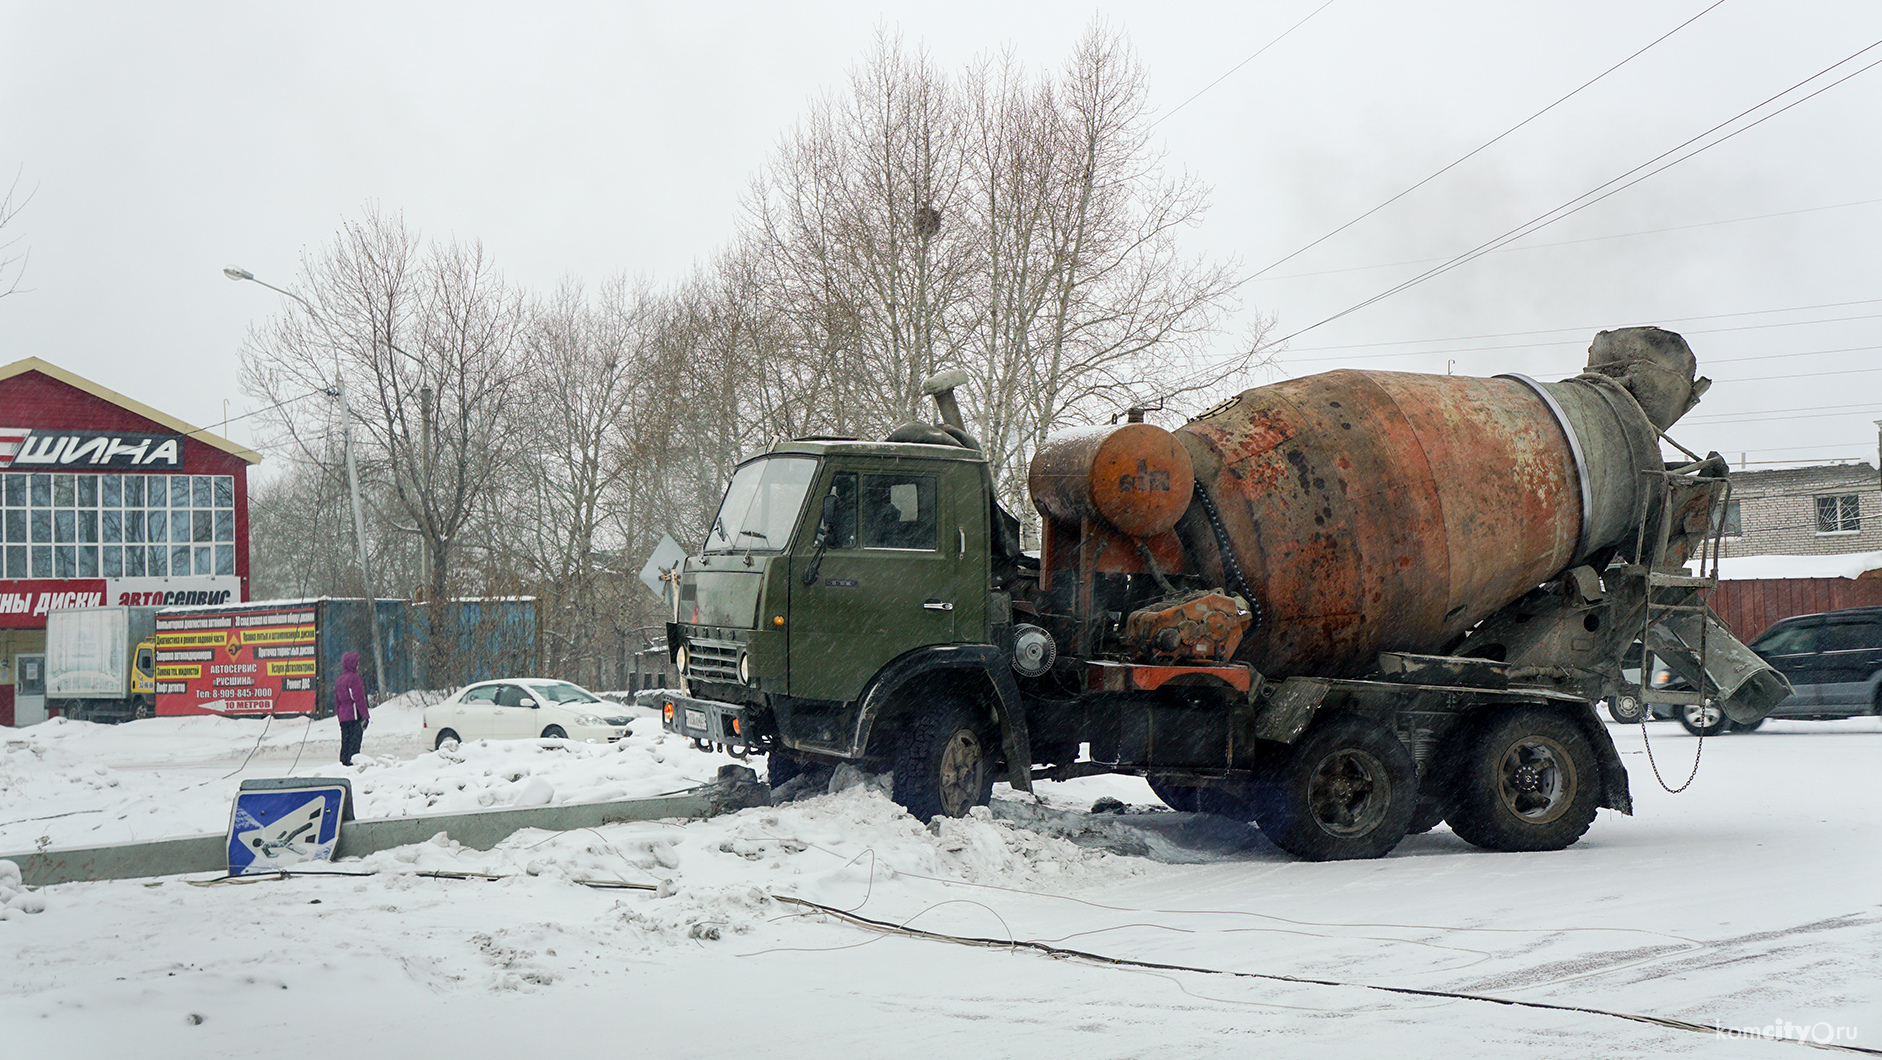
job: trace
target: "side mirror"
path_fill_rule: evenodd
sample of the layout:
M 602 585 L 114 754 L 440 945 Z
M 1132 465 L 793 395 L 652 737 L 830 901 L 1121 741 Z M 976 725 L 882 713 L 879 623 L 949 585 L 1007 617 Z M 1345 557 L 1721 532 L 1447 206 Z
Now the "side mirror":
M 824 496 L 821 511 L 821 519 L 818 537 L 820 542 L 826 539 L 828 535 L 835 532 L 835 525 L 839 510 L 839 499 L 835 493 L 829 493 Z
M 537 701 L 532 698 L 525 697 L 520 699 L 518 704 L 520 707 L 531 708 L 537 707 Z

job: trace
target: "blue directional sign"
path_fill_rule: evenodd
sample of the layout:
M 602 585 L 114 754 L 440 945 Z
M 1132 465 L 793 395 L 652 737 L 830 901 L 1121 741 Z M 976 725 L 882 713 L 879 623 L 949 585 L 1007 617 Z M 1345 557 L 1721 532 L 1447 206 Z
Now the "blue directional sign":
M 330 860 L 336 846 L 350 788 L 348 782 L 309 778 L 292 786 L 272 786 L 264 790 L 252 790 L 246 782 L 234 803 L 228 841 L 229 873 L 235 875 L 276 871 L 299 863 Z

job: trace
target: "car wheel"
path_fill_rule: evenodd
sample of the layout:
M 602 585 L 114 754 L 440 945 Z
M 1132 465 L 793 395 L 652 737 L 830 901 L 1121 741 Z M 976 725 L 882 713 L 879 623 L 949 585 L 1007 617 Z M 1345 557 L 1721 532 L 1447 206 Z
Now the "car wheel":
M 567 732 L 560 726 L 551 725 L 544 729 L 541 735 L 542 739 L 567 739 Z
M 1571 719 L 1554 710 L 1530 707 L 1490 715 L 1458 743 L 1463 753 L 1452 787 L 1452 805 L 1446 819 L 1455 833 L 1474 845 L 1496 851 L 1538 851 L 1563 849 L 1577 841 L 1592 823 L 1598 809 L 1599 765 L 1588 739 Z
M 1678 712 L 1678 719 L 1688 732 L 1696 736 L 1713 736 L 1724 732 L 1730 723 L 1723 710 L 1714 704 L 1682 704 Z
M 894 763 L 894 799 L 918 819 L 926 822 L 937 816 L 963 817 L 971 808 L 989 803 L 994 773 L 993 753 L 986 724 L 966 702 L 951 696 L 940 696 L 915 714 L 901 734 Z
M 1619 695 L 1609 699 L 1606 703 L 1606 711 L 1615 722 L 1623 724 L 1635 724 L 1641 722 L 1648 711 L 1639 698 L 1629 695 Z
M 1222 787 L 1176 784 L 1159 777 L 1146 777 L 1147 781 L 1154 794 L 1172 809 L 1184 812 L 1213 814 L 1245 822 L 1255 820 L 1253 792 L 1234 790 Z
M 434 743 L 434 750 L 442 749 L 448 744 L 461 744 L 461 739 L 455 731 L 447 728 L 440 731 Z
M 133 720 L 146 720 L 155 717 L 154 704 L 151 699 L 140 697 L 134 701 Z
M 1262 832 L 1283 849 L 1308 860 L 1336 860 L 1381 857 L 1395 847 L 1409 831 L 1417 803 L 1417 771 L 1411 754 L 1391 732 L 1374 721 L 1354 715 L 1332 714 L 1315 723 L 1267 773 L 1256 801 L 1256 821 Z

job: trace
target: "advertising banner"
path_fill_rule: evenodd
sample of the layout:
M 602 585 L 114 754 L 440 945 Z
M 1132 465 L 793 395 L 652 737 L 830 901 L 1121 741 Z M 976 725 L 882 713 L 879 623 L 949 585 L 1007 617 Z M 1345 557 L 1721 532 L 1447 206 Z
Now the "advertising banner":
M 240 601 L 240 578 L 225 575 L 182 578 L 141 578 L 0 580 L 0 628 L 45 628 L 50 611 L 103 606 L 143 606 L 160 607 L 211 606 Z
M 233 715 L 312 714 L 317 708 L 317 611 L 309 605 L 158 615 L 156 638 L 156 713 L 160 716 L 215 714 Z

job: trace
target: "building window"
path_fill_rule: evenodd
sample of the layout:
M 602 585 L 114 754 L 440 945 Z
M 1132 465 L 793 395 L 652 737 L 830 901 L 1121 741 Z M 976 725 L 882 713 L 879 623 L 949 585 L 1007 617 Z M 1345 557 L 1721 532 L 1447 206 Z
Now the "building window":
M 1859 494 L 1844 494 L 1832 496 L 1820 496 L 1816 498 L 1817 522 L 1817 534 L 1854 533 L 1860 531 L 1860 511 Z
M 1714 528 L 1722 538 L 1738 538 L 1743 536 L 1742 518 L 1740 504 L 1738 500 L 1731 500 L 1721 509 L 1716 509 L 1714 515 Z
M 34 474 L 12 472 L 0 474 L 0 578 L 185 577 L 234 574 L 234 481 L 232 476 Z

